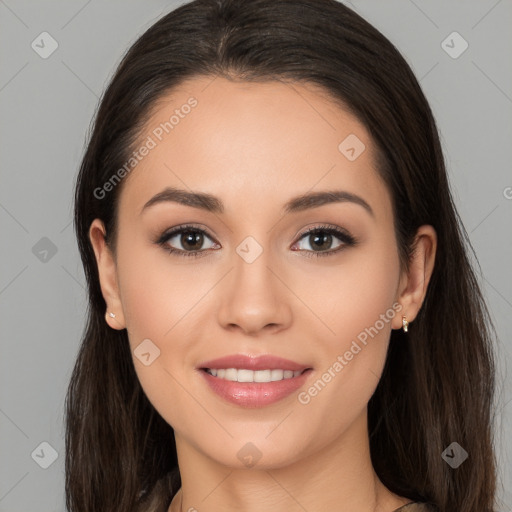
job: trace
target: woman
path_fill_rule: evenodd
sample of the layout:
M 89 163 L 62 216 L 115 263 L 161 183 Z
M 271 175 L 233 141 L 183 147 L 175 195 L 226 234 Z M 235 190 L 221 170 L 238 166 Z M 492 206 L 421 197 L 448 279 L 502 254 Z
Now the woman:
M 330 0 L 195 0 L 166 15 L 142 35 L 125 55 L 101 102 L 77 181 L 74 220 L 90 298 L 87 325 L 67 395 L 66 494 L 69 511 L 301 510 L 482 512 L 494 510 L 496 470 L 492 445 L 491 406 L 495 383 L 489 316 L 468 257 L 470 246 L 452 200 L 436 126 L 426 99 L 406 62 L 383 35 L 343 4 Z

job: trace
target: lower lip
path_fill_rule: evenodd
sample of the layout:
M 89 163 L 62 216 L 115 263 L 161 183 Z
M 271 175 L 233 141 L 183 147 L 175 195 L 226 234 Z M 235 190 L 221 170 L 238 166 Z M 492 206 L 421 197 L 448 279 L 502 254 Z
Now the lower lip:
M 308 377 L 311 370 L 310 368 L 298 376 L 287 379 L 265 383 L 243 383 L 221 379 L 210 374 L 203 370 L 200 370 L 212 390 L 218 395 L 229 402 L 244 407 L 256 408 L 267 406 L 285 398 L 294 392 L 302 386 Z

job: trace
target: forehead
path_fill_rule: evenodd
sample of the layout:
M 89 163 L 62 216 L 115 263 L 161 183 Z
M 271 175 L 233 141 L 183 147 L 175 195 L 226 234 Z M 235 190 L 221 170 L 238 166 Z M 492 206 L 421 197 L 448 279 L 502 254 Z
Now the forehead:
M 380 203 L 383 210 L 391 207 L 387 191 L 375 168 L 375 147 L 364 125 L 319 87 L 311 84 L 272 82 L 237 82 L 219 77 L 201 77 L 185 82 L 162 97 L 154 104 L 134 151 L 138 152 L 136 166 L 129 172 L 121 194 L 120 209 L 127 207 L 138 211 L 149 198 L 168 186 L 206 192 L 225 198 L 227 214 L 231 203 L 234 211 L 244 206 L 261 207 L 263 203 L 281 205 L 286 201 L 285 197 L 297 195 L 315 189 L 342 188 L 355 193 L 364 193 L 368 201 Z

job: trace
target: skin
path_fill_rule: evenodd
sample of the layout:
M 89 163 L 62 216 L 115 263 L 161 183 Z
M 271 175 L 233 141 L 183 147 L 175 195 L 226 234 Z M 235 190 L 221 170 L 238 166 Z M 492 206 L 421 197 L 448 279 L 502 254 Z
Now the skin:
M 411 501 L 390 492 L 379 480 L 371 464 L 367 424 L 367 406 L 383 370 L 391 329 L 402 329 L 402 314 L 412 323 L 423 302 L 434 263 L 437 236 L 432 226 L 422 226 L 417 232 L 417 244 L 408 273 L 400 270 L 390 195 L 375 168 L 373 142 L 362 124 L 315 86 L 275 82 L 257 83 L 234 82 L 223 78 L 202 77 L 190 80 L 164 97 L 146 125 L 141 141 L 193 95 L 199 104 L 143 158 L 125 180 L 120 198 L 116 255 L 105 244 L 103 223 L 97 218 L 90 227 L 90 239 L 96 255 L 103 297 L 116 318 L 105 317 L 112 329 L 127 329 L 132 352 L 147 337 L 160 349 L 160 356 L 147 367 L 134 355 L 134 365 L 142 387 L 155 408 L 174 429 L 183 485 L 168 511 L 296 511 L 390 512 Z M 298 403 L 297 392 L 272 405 L 251 410 L 226 402 L 211 391 L 196 368 L 203 361 L 235 353 L 251 355 L 272 354 L 306 364 L 314 369 L 301 391 L 307 390 L 351 346 L 351 342 L 395 304 L 402 308 L 324 388 L 306 404 Z M 174 256 L 153 241 L 167 229 L 189 222 L 206 231 L 200 258 Z M 373 216 L 357 203 L 342 202 L 284 215 L 280 209 L 290 198 L 312 191 L 342 189 L 362 197 L 373 208 Z M 224 202 L 224 212 L 218 214 L 171 202 L 157 204 L 140 213 L 146 201 L 168 186 L 213 194 Z M 359 242 L 329 256 L 307 258 L 314 250 L 305 230 L 325 223 L 347 229 Z M 337 147 L 350 134 L 355 134 L 367 147 L 354 161 L 349 161 Z M 252 236 L 264 250 L 252 264 L 241 258 L 235 248 L 248 236 Z M 248 468 L 236 455 L 250 441 L 262 455 L 254 467 Z M 342 242 L 334 236 L 321 251 L 334 251 Z M 177 235 L 167 245 L 184 250 Z

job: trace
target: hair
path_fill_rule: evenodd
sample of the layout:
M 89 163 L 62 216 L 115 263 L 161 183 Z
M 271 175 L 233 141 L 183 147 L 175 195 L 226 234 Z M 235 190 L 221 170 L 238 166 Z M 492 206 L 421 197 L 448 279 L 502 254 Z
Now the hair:
M 469 254 L 475 255 L 452 198 L 436 124 L 428 103 L 408 63 L 385 36 L 348 7 L 334 0 L 196 0 L 178 7 L 155 23 L 127 50 L 103 95 L 88 135 L 88 141 L 76 182 L 74 224 L 88 288 L 87 320 L 66 397 L 66 505 L 71 512 L 166 510 L 181 484 L 173 430 L 148 401 L 135 372 L 126 330 L 112 330 L 105 321 L 106 304 L 101 292 L 97 265 L 88 234 L 95 217 L 105 222 L 107 243 L 115 255 L 118 204 L 123 182 L 104 201 L 92 192 L 107 182 L 128 159 L 152 110 L 167 93 L 188 79 L 220 76 L 233 81 L 301 83 L 319 86 L 331 99 L 352 113 L 369 130 L 376 149 L 376 170 L 386 184 L 392 199 L 396 238 L 401 267 L 407 269 L 418 227 L 427 223 L 436 229 L 438 240 L 435 264 L 424 302 L 408 333 L 392 331 L 383 375 L 367 407 L 372 462 L 377 475 L 390 491 L 412 500 L 426 502 L 439 512 L 492 512 L 495 506 L 496 480 L 492 408 L 495 380 L 493 327 Z M 469 460 L 453 470 L 440 455 L 454 440 L 468 452 Z

